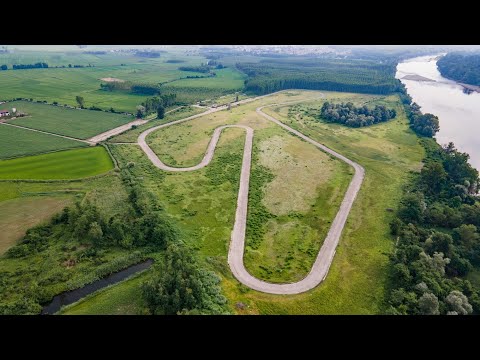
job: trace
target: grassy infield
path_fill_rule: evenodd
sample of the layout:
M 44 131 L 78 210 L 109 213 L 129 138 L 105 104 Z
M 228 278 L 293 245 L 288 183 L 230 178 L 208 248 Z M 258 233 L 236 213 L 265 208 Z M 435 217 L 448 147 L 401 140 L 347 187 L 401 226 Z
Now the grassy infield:
M 244 136 L 241 130 L 229 128 L 219 142 L 219 148 L 210 166 L 195 173 L 174 174 L 164 173 L 152 167 L 136 147 L 121 145 L 115 147 L 115 153 L 122 162 L 135 160 L 137 173 L 158 196 L 172 215 L 176 217 L 187 241 L 198 250 L 205 263 L 223 276 L 222 285 L 233 309 L 238 301 L 248 305 L 247 310 L 235 310 L 240 313 L 283 314 L 334 313 L 370 314 L 382 312 L 387 270 L 387 254 L 392 250 L 393 240 L 389 234 L 388 224 L 391 216 L 385 209 L 396 207 L 409 171 L 419 169 L 424 152 L 416 136 L 408 129 L 407 120 L 395 96 L 386 97 L 341 93 L 325 93 L 330 100 L 351 101 L 358 104 L 373 102 L 396 108 L 399 115 L 393 121 L 362 129 L 352 129 L 315 120 L 309 115 L 317 112 L 324 100 L 265 110 L 283 121 L 363 165 L 366 170 L 366 178 L 349 218 L 328 277 L 322 285 L 304 294 L 289 296 L 274 296 L 247 289 L 232 278 L 226 263 L 227 248 L 233 219 L 238 183 L 238 173 Z M 329 160 L 327 156 L 267 122 L 255 114 L 254 109 L 261 104 L 290 100 L 312 98 L 319 93 L 292 91 L 287 94 L 278 95 L 232 110 L 229 117 L 223 112 L 154 133 L 148 140 L 166 162 L 183 166 L 197 162 L 203 154 L 213 128 L 224 123 L 244 123 L 255 128 L 255 162 L 252 173 L 249 216 L 249 226 L 262 230 L 255 220 L 266 221 L 265 235 L 257 249 L 251 249 L 256 240 L 249 232 L 245 261 L 247 268 L 255 275 L 274 281 L 291 281 L 302 277 L 308 272 L 332 217 L 341 198 L 349 177 L 348 170 L 338 160 Z M 66 313 L 112 313 L 118 307 L 132 302 L 140 293 L 134 279 L 103 292 L 69 309 Z M 322 176 L 309 160 L 315 157 L 321 162 Z M 290 191 L 294 180 L 300 190 L 308 187 L 308 191 Z M 279 171 L 279 162 L 290 171 Z M 140 312 L 141 306 L 135 310 L 129 309 L 129 313 Z M 254 191 L 263 186 L 264 192 Z M 278 214 L 273 219 L 268 213 Z M 170 149 L 166 157 L 166 146 Z

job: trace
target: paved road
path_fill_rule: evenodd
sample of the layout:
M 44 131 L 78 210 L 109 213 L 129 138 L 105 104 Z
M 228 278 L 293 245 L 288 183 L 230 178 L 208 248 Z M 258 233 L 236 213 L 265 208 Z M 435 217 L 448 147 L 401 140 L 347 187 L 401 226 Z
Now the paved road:
M 228 255 L 228 262 L 235 277 L 243 284 L 258 291 L 274 294 L 298 294 L 309 290 L 320 284 L 326 277 L 334 257 L 339 240 L 350 210 L 363 181 L 364 175 L 364 168 L 340 154 L 319 143 L 262 111 L 264 107 L 299 102 L 297 101 L 283 103 L 264 106 L 257 108 L 257 113 L 262 116 L 322 150 L 344 161 L 355 169 L 355 174 L 348 188 L 343 201 L 316 259 L 308 275 L 303 279 L 295 283 L 279 284 L 268 283 L 252 276 L 246 269 L 243 262 L 248 204 L 248 197 L 253 137 L 253 128 L 241 125 L 227 125 L 216 128 L 203 159 L 198 165 L 186 168 L 177 168 L 168 166 L 162 162 L 146 143 L 145 139 L 147 135 L 158 129 L 190 120 L 221 109 L 217 108 L 191 117 L 148 129 L 139 136 L 138 143 L 155 166 L 166 171 L 193 171 L 207 166 L 212 159 L 221 131 L 228 127 L 238 127 L 246 129 L 246 135 L 235 219 Z M 248 99 L 243 103 L 257 100 L 255 99 Z
M 8 123 L 4 122 L 6 123 L 0 123 L 0 125 L 5 125 L 23 129 L 36 132 L 42 133 L 67 139 L 78 141 L 86 143 L 90 145 L 94 145 L 96 144 L 88 140 L 84 140 L 76 138 L 70 137 L 52 133 L 39 130 L 11 124 L 12 123 Z

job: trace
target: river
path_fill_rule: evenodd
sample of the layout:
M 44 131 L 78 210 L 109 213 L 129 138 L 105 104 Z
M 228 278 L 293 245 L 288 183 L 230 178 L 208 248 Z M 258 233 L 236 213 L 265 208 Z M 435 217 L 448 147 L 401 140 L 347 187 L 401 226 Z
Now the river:
M 398 64 L 396 77 L 404 83 L 410 96 L 420 106 L 423 113 L 431 113 L 439 117 L 440 129 L 436 136 L 437 142 L 442 145 L 452 141 L 460 151 L 470 154 L 470 163 L 480 171 L 480 93 L 474 92 L 470 94 L 463 93 L 463 87 L 455 82 L 442 77 L 437 68 L 436 62 L 439 55 L 412 58 Z M 402 77 L 411 77 L 407 80 Z M 428 79 L 433 81 L 424 81 Z

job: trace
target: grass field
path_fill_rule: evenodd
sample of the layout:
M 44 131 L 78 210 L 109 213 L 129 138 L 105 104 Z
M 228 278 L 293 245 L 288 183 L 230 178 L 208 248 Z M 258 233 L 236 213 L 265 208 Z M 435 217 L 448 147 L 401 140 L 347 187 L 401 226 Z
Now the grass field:
M 129 130 L 112 138 L 107 141 L 110 142 L 130 142 L 134 143 L 138 141 L 138 136 L 144 131 L 149 128 L 165 123 L 185 118 L 205 111 L 207 110 L 195 107 L 187 106 L 165 115 L 165 119 L 156 119 L 149 121 L 149 122 L 139 126 L 135 129 Z
M 59 150 L 83 147 L 89 146 L 82 142 L 59 137 L 5 125 L 0 125 L 0 159 L 3 159 L 31 155 Z
M 140 274 L 134 277 L 112 286 L 99 291 L 72 305 L 64 308 L 57 314 L 62 315 L 137 315 L 144 314 L 145 305 L 142 298 L 140 285 L 145 279 L 149 271 Z
M 113 108 L 121 111 L 134 112 L 136 106 L 143 102 L 147 97 L 121 92 L 109 92 L 100 90 L 101 78 L 113 77 L 128 81 L 155 83 L 165 83 L 188 76 L 205 75 L 200 73 L 179 71 L 178 66 L 196 66 L 208 61 L 205 57 L 194 55 L 186 55 L 181 51 L 172 51 L 161 53 L 160 58 L 140 58 L 130 54 L 108 53 L 104 55 L 83 54 L 79 51 L 47 52 L 17 51 L 12 54 L 0 54 L 0 64 L 8 64 L 10 69 L 12 64 L 27 64 L 43 61 L 52 66 L 59 66 L 71 64 L 87 65 L 91 63 L 95 67 L 79 68 L 59 68 L 16 70 L 0 71 L 0 100 L 22 97 L 37 100 L 57 101 L 61 104 L 76 105 L 75 96 L 83 96 L 87 107 L 94 105 L 103 109 Z M 187 79 L 176 82 L 169 83 L 162 92 L 167 93 L 172 91 L 176 92 L 178 101 L 198 101 L 206 98 L 205 94 L 215 95 L 221 93 L 218 89 L 224 91 L 243 87 L 243 74 L 239 72 L 232 66 L 226 69 L 218 70 L 215 78 L 201 79 Z M 184 61 L 181 63 L 168 63 L 169 58 Z
M 14 107 L 19 111 L 29 114 L 29 116 L 9 121 L 12 124 L 81 139 L 86 139 L 98 134 L 127 123 L 134 120 L 133 116 L 124 115 L 97 111 L 72 109 L 37 103 L 24 101 L 17 101 L 6 104 L 10 108 Z
M 101 146 L 97 146 L 84 149 L 76 149 L 14 159 L 6 160 L 0 160 L 0 179 L 76 179 L 101 174 L 113 169 L 113 162 L 105 148 Z
M 241 130 L 230 129 L 220 139 L 218 151 L 209 167 L 192 173 L 176 174 L 162 172 L 151 166 L 139 149 L 119 144 L 114 150 L 121 162 L 134 161 L 137 165 L 134 170 L 157 195 L 169 213 L 175 216 L 191 246 L 197 249 L 206 264 L 223 276 L 222 285 L 232 307 L 239 301 L 248 307 L 244 310 L 235 310 L 239 313 L 282 314 L 366 314 L 382 313 L 384 302 L 388 256 L 393 247 L 388 225 L 392 215 L 385 209 L 397 208 L 402 186 L 406 183 L 409 171 L 419 171 L 423 150 L 415 134 L 409 130 L 407 120 L 396 96 L 385 97 L 345 93 L 321 92 L 331 101 L 351 101 L 357 104 L 370 103 L 386 104 L 396 109 L 399 115 L 392 121 L 367 128 L 353 129 L 334 124 L 326 124 L 311 117 L 318 112 L 324 100 L 310 100 L 319 96 L 320 92 L 288 91 L 234 109 L 229 113 L 225 111 L 154 133 L 170 143 L 168 149 L 155 136 L 148 139 L 151 144 L 157 143 L 155 151 L 167 162 L 175 161 L 178 166 L 196 162 L 204 151 L 212 130 L 221 123 L 246 123 L 256 129 L 254 143 L 261 144 L 260 131 L 276 131 L 255 114 L 254 109 L 263 104 L 304 99 L 307 103 L 265 110 L 311 137 L 358 162 L 366 168 L 366 177 L 350 215 L 328 277 L 319 287 L 304 294 L 280 297 L 250 290 L 241 285 L 232 277 L 226 261 L 230 233 L 233 222 L 238 183 L 238 173 L 244 136 Z M 277 245 L 267 246 L 281 252 L 292 247 L 288 237 L 280 235 L 279 229 L 288 234 L 297 224 L 292 220 L 289 225 L 279 224 L 268 227 L 259 249 L 266 253 L 261 260 L 267 262 L 272 258 L 266 251 L 266 244 L 272 237 Z M 327 184 L 331 184 L 330 195 L 342 185 L 338 177 L 331 175 Z M 313 235 L 304 230 L 302 239 L 307 246 Z M 311 205 L 319 206 L 330 199 L 317 197 Z M 262 190 L 260 203 L 265 206 L 266 192 Z M 253 178 L 250 187 L 251 193 L 259 183 Z M 294 248 L 296 252 L 293 261 L 302 262 L 296 255 L 303 253 Z M 304 226 L 308 226 L 308 213 L 303 215 Z M 318 214 L 327 215 L 323 210 L 309 218 L 317 219 Z M 246 255 L 247 267 L 250 250 L 247 246 Z M 249 228 L 253 209 L 249 208 Z M 260 204 L 250 196 L 250 203 Z M 272 272 L 271 281 L 278 275 Z M 281 276 L 294 276 L 285 272 Z M 255 268 L 248 267 L 254 273 Z
M 49 219 L 52 215 L 60 211 L 71 202 L 71 197 L 64 196 L 32 197 L 24 197 L 0 202 L 0 256 L 19 240 L 29 228 Z

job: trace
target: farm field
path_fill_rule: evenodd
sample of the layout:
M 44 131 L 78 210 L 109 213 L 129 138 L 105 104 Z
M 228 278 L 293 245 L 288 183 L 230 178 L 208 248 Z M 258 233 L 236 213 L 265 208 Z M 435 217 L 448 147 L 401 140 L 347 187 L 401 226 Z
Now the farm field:
M 68 139 L 28 130 L 0 124 L 0 159 L 4 159 L 30 155 L 74 148 L 87 147 L 87 144 L 79 141 Z
M 110 77 L 128 81 L 154 83 L 169 83 L 161 92 L 166 93 L 174 91 L 177 95 L 177 101 L 188 102 L 202 100 L 209 97 L 217 96 L 223 92 L 242 88 L 244 75 L 232 67 L 226 69 L 218 70 L 216 78 L 179 80 L 178 86 L 175 80 L 192 76 L 204 76 L 204 74 L 195 72 L 188 72 L 177 70 L 181 66 L 197 66 L 208 61 L 203 56 L 193 55 L 186 56 L 180 52 L 170 51 L 162 52 L 160 58 L 145 58 L 137 57 L 132 54 L 113 54 L 97 55 L 85 54 L 79 51 L 63 52 L 43 52 L 17 51 L 12 54 L 0 54 L 0 64 L 7 64 L 10 69 L 12 64 L 25 64 L 43 61 L 52 66 L 67 66 L 66 68 L 33 69 L 19 70 L 0 71 L 0 81 L 3 85 L 0 89 L 0 101 L 20 97 L 51 102 L 56 101 L 61 104 L 76 105 L 75 97 L 79 95 L 84 97 L 86 107 L 95 106 L 108 110 L 112 107 L 116 110 L 128 112 L 134 112 L 136 106 L 143 102 L 148 96 L 137 95 L 124 92 L 109 92 L 100 89 L 101 79 Z M 68 63 L 87 66 L 91 64 L 95 67 L 73 68 L 68 68 Z M 180 61 L 180 63 L 169 63 L 173 59 Z
M 49 219 L 51 216 L 60 211 L 71 202 L 71 197 L 65 195 L 61 196 L 46 196 L 24 197 L 0 202 L 0 256 L 25 234 L 26 230 Z
M 312 118 L 313 112 L 318 111 L 325 100 L 310 100 L 319 96 L 320 92 L 288 91 L 232 110 L 228 118 L 223 118 L 225 111 L 153 133 L 147 140 L 165 162 L 179 166 L 195 163 L 203 154 L 213 128 L 224 123 L 246 123 L 258 130 L 274 131 L 255 114 L 254 109 L 262 104 L 301 99 L 305 100 L 306 104 L 282 106 L 265 111 L 320 142 L 345 155 L 365 167 L 366 177 L 348 220 L 328 277 L 320 286 L 304 294 L 279 297 L 250 290 L 239 284 L 232 276 L 226 262 L 229 238 L 234 215 L 240 163 L 244 136 L 240 129 L 227 129 L 220 139 L 217 152 L 209 166 L 193 173 L 164 173 L 152 167 L 138 148 L 127 145 L 119 145 L 114 149 L 121 161 L 135 161 L 137 174 L 146 175 L 145 182 L 166 206 L 169 213 L 174 214 L 185 233 L 206 263 L 223 276 L 222 284 L 231 305 L 241 302 L 247 305 L 246 310 L 236 310 L 240 313 L 283 314 L 292 313 L 321 313 L 368 314 L 379 313 L 383 310 L 388 256 L 393 247 L 393 240 L 389 232 L 389 222 L 392 215 L 385 210 L 397 207 L 403 185 L 407 180 L 409 171 L 416 171 L 420 168 L 423 151 L 416 136 L 408 128 L 408 124 L 397 97 L 328 92 L 322 92 L 329 101 L 351 101 L 357 104 L 385 104 L 396 109 L 399 115 L 392 121 L 367 128 L 352 129 L 333 124 L 327 124 Z M 261 174 L 257 177 L 253 171 L 250 189 L 263 188 L 260 196 L 264 204 L 267 192 L 263 186 L 272 175 Z M 252 240 L 247 229 L 247 245 L 245 259 L 248 265 L 249 254 L 265 253 L 265 248 L 251 249 Z M 287 241 L 276 236 L 274 228 L 265 234 L 286 247 Z M 268 276 L 274 281 L 277 274 L 260 269 L 257 275 Z M 161 144 L 162 136 L 169 141 L 170 151 L 166 154 Z M 258 257 L 265 262 L 274 257 L 267 253 Z M 296 278 L 292 273 L 284 272 L 282 276 Z M 253 144 L 260 143 L 257 130 Z M 251 226 L 251 209 L 247 226 Z M 256 203 L 250 192 L 250 203 Z M 298 256 L 290 266 L 299 261 Z M 204 131 L 196 131 L 198 125 Z M 169 135 L 160 135 L 169 130 Z
M 9 102 L 7 106 L 17 108 L 17 111 L 21 111 L 31 115 L 26 117 L 10 120 L 11 124 L 44 131 L 66 136 L 82 139 L 86 139 L 98 134 L 127 123 L 134 120 L 133 116 L 103 112 L 99 111 L 72 109 L 24 101 Z
M 101 146 L 91 147 L 90 148 L 61 151 L 52 153 L 7 160 L 0 160 L 0 179 L 40 179 L 44 180 L 63 179 L 75 179 L 97 175 L 101 174 L 113 169 L 113 162 L 105 148 Z

